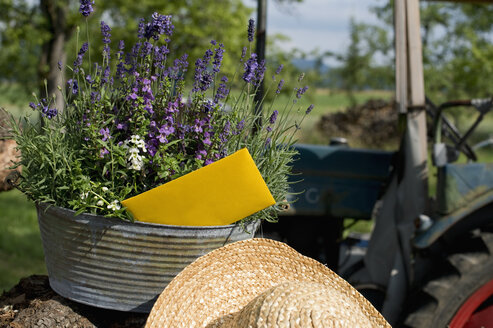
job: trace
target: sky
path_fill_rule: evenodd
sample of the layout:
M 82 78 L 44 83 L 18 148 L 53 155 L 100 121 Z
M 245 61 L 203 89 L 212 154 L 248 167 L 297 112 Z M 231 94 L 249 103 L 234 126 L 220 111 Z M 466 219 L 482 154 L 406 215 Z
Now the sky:
M 272 0 L 267 0 L 267 36 L 279 33 L 290 37 L 290 41 L 278 45 L 285 50 L 289 50 L 295 48 L 301 49 L 307 52 L 318 48 L 322 52 L 326 51 L 341 52 L 345 50 L 349 44 L 349 29 L 350 19 L 353 18 L 359 22 L 373 23 L 377 22 L 376 16 L 369 12 L 369 7 L 373 5 L 381 5 L 386 1 L 380 0 L 305 0 L 301 3 L 296 3 L 288 5 L 285 4 L 281 5 Z M 246 4 L 252 8 L 256 8 L 256 0 L 246 0 Z

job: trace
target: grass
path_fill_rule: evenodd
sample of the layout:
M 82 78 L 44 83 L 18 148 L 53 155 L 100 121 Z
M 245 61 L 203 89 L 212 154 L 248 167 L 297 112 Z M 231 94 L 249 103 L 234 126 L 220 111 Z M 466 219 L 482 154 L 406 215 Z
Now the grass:
M 0 82 L 0 108 L 5 108 L 8 112 L 12 113 L 15 117 L 19 117 L 24 115 L 28 115 L 32 110 L 27 106 L 31 98 L 22 87 L 17 84 L 8 83 L 4 83 Z
M 314 104 L 315 106 L 311 113 L 305 119 L 302 124 L 301 128 L 296 135 L 296 137 L 299 143 L 318 144 L 328 144 L 330 140 L 319 131 L 316 127 L 317 123 L 323 115 L 344 110 L 351 105 L 346 92 L 337 90 L 325 89 L 309 89 L 307 93 L 296 103 L 291 112 L 293 121 L 299 122 L 310 104 Z M 361 104 L 371 99 L 381 98 L 386 100 L 392 98 L 393 92 L 389 91 L 371 90 L 373 91 L 362 91 L 355 93 L 356 104 Z M 273 109 L 277 109 L 281 111 L 285 110 L 285 104 L 288 109 L 291 102 L 287 95 L 283 94 L 276 99 Z M 265 104 L 264 109 L 269 108 L 269 104 Z
M 34 274 L 42 274 L 46 273 L 44 258 L 35 207 L 32 202 L 28 201 L 24 195 L 16 190 L 0 193 L 0 259 L 0 292 L 3 290 L 8 290 L 18 282 L 21 277 L 25 277 Z

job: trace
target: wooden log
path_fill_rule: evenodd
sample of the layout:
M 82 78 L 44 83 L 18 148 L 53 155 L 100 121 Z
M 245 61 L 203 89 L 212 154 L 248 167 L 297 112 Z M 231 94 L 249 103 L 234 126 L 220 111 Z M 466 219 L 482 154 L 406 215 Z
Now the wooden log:
M 71 301 L 62 297 L 57 294 L 50 288 L 47 276 L 41 275 L 34 275 L 29 277 L 21 279 L 19 283 L 10 290 L 3 293 L 0 297 L 0 327 L 16 328 L 27 327 L 51 328 L 53 327 L 90 328 L 133 328 L 144 327 L 148 314 L 116 311 L 92 307 Z

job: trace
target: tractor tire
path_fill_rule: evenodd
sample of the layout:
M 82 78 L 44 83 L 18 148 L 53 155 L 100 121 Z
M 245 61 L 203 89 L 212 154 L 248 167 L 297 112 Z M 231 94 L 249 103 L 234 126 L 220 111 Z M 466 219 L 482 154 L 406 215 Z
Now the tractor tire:
M 476 232 L 455 239 L 442 249 L 441 256 L 433 259 L 433 264 L 427 274 L 428 278 L 419 290 L 412 295 L 409 302 L 404 309 L 400 326 L 407 327 L 434 328 L 445 327 L 456 328 L 493 327 L 493 233 L 486 231 L 474 231 Z

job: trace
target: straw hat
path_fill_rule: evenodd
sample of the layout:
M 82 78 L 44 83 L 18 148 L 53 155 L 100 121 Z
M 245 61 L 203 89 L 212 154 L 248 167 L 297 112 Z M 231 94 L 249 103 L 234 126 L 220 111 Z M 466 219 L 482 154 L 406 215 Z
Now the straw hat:
M 255 238 L 230 244 L 215 250 L 199 258 L 187 267 L 171 281 L 159 297 L 150 314 L 145 328 L 160 327 L 205 327 L 209 328 L 264 327 L 391 327 L 378 311 L 358 292 L 345 281 L 321 263 L 302 255 L 283 243 L 268 239 Z

